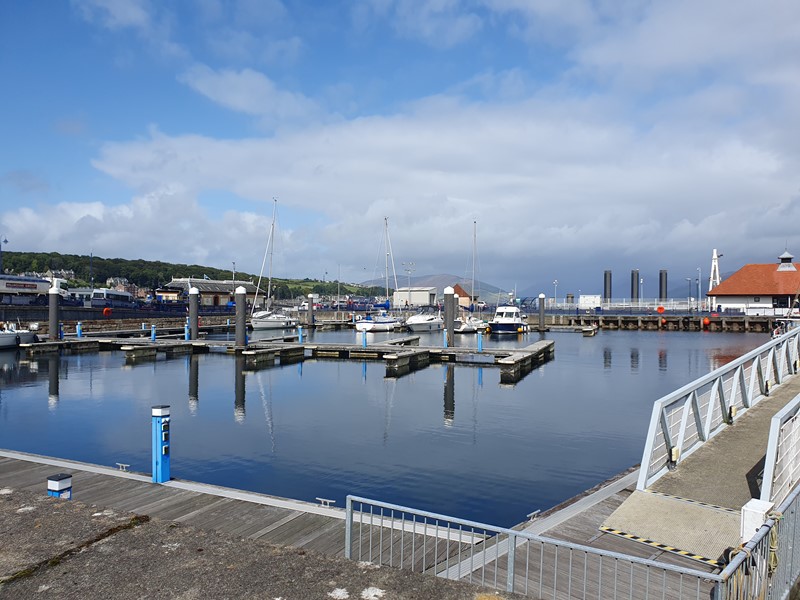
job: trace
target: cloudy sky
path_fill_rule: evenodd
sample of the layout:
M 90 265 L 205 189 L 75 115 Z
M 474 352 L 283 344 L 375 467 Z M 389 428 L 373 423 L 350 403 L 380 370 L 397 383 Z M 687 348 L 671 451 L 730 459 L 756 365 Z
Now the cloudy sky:
M 557 278 L 559 293 L 602 293 L 603 270 L 614 270 L 614 296 L 628 296 L 631 269 L 640 268 L 646 298 L 656 295 L 658 269 L 669 269 L 671 288 L 687 276 L 708 275 L 712 248 L 723 252 L 723 273 L 751 262 L 773 262 L 785 248 L 800 256 L 800 4 L 795 0 L 360 0 L 315 2 L 296 0 L 82 0 L 47 2 L 10 0 L 0 3 L 0 132 L 0 231 L 10 251 L 49 251 L 194 263 L 259 272 L 276 197 L 279 212 L 273 272 L 279 276 L 360 281 L 383 273 L 382 223 L 387 216 L 397 274 L 405 279 L 402 263 L 414 262 L 414 275 L 445 273 L 471 276 L 473 221 L 477 221 L 478 277 L 508 289 L 551 292 Z

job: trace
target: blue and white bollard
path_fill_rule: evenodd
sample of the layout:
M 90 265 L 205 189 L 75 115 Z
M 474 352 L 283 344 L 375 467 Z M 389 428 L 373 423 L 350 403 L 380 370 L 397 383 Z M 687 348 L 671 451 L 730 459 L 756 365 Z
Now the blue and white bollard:
M 365 348 L 367 347 L 367 333 L 366 331 L 362 331 L 362 347 Z
M 448 343 L 447 332 L 447 328 L 443 329 L 443 348 L 448 348 Z
M 184 327 L 184 337 L 185 341 L 189 341 L 190 339 L 190 329 L 188 321 L 188 319 Z
M 298 340 L 298 342 L 302 344 L 303 342 L 303 333 L 302 326 L 297 326 Z
M 162 483 L 170 481 L 170 405 L 160 405 L 151 407 L 152 423 L 152 481 L 155 483 Z
M 146 330 L 146 323 L 142 322 L 141 324 L 141 328 L 143 331 Z
M 157 325 L 153 324 L 151 326 L 151 341 L 156 341 L 156 326 Z
M 483 335 L 481 331 L 477 331 L 477 342 L 478 352 L 482 352 L 483 350 Z
M 72 474 L 59 473 L 48 477 L 48 496 L 71 500 L 72 498 Z
M 63 323 L 59 323 L 59 336 L 58 334 L 59 340 L 63 340 L 64 338 L 64 328 Z
M 76 337 L 78 338 L 82 338 L 83 336 L 82 326 L 82 322 L 77 322 L 76 327 Z

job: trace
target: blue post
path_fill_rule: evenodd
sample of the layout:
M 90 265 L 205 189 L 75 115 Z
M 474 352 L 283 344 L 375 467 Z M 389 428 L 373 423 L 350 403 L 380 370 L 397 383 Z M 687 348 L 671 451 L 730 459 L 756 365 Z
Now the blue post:
M 48 496 L 72 500 L 72 475 L 63 473 L 59 473 L 48 477 Z
M 152 423 L 152 481 L 155 483 L 163 483 L 170 480 L 170 405 L 160 405 L 151 407 Z
M 477 331 L 477 336 L 478 352 L 482 352 L 483 350 L 483 335 L 481 331 Z
M 63 340 L 64 338 L 64 328 L 63 323 L 59 323 L 59 334 L 58 336 L 59 340 Z
M 362 347 L 365 348 L 367 347 L 367 333 L 366 331 L 362 331 Z
M 448 348 L 448 345 L 447 328 L 443 329 L 443 348 Z
M 298 337 L 298 341 L 299 343 L 303 343 L 303 333 L 302 326 L 297 326 Z
M 83 336 L 82 326 L 82 322 L 77 322 L 76 327 L 76 335 L 78 338 L 82 338 Z
M 188 320 L 188 318 L 186 324 L 185 322 L 184 331 L 184 337 L 185 341 L 189 341 L 190 339 L 190 329 L 189 325 Z
M 142 322 L 144 323 L 141 323 L 141 328 L 143 331 L 146 330 L 146 323 Z
M 156 326 L 157 325 L 153 324 L 151 326 L 151 341 L 156 341 Z

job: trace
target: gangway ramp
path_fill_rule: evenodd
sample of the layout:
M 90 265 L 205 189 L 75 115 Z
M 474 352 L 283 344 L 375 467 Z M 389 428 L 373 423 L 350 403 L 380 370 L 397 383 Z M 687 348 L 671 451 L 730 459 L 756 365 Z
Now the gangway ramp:
M 601 531 L 613 533 L 710 564 L 715 561 L 724 565 L 728 549 L 739 547 L 741 508 L 752 498 L 759 498 L 771 418 L 800 392 L 800 377 L 789 378 L 727 428 L 709 441 L 645 490 L 637 490 L 607 518 L 601 527 Z

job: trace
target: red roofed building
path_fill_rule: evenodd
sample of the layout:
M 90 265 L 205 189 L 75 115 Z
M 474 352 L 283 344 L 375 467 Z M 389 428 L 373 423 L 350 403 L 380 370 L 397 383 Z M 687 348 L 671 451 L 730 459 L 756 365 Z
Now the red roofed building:
M 473 302 L 473 300 L 470 295 L 460 284 L 456 283 L 453 287 L 455 293 L 458 297 L 458 302 L 459 306 L 463 307 L 468 309 Z
M 780 264 L 747 264 L 708 292 L 707 296 L 716 298 L 715 310 L 741 310 L 747 315 L 758 315 L 783 316 L 789 313 L 790 307 L 795 306 L 795 311 L 800 287 L 800 271 L 797 265 L 792 262 L 793 257 L 788 251 L 780 255 Z

